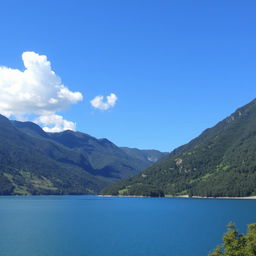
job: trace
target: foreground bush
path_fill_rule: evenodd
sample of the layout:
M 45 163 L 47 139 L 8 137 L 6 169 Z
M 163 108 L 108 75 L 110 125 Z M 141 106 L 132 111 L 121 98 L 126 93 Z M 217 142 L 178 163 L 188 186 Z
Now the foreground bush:
M 239 234 L 239 233 L 232 222 L 228 226 L 228 231 L 224 234 L 223 239 L 223 244 L 217 247 L 214 251 L 215 252 L 210 253 L 209 256 L 219 256 L 223 255 L 228 256 L 256 256 L 256 224 L 252 224 L 248 225 L 248 227 L 247 234 Z

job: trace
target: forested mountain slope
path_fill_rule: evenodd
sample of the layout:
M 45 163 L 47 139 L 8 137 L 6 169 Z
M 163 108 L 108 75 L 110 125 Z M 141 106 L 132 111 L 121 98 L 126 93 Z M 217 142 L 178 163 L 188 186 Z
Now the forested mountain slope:
M 0 195 L 19 194 L 94 194 L 106 186 L 122 178 L 131 176 L 146 167 L 144 162 L 132 157 L 106 139 L 97 139 L 88 135 L 79 132 L 67 131 L 59 133 L 46 133 L 37 125 L 31 122 L 25 122 L 11 121 L 0 114 Z
M 228 196 L 250 196 L 256 194 L 256 99 L 245 106 L 240 108 L 231 115 L 212 128 L 206 130 L 201 135 L 190 142 L 172 151 L 166 158 L 133 177 L 118 183 L 104 190 L 103 194 L 152 195 L 150 196 L 167 195 L 180 195 L 201 196 L 215 197 Z

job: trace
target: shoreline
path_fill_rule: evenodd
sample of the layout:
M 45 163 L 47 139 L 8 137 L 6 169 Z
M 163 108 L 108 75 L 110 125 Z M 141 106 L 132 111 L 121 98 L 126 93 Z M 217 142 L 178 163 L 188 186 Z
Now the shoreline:
M 231 200 L 255 200 L 256 198 L 256 196 L 242 197 L 211 197 L 195 196 L 189 197 L 189 195 L 185 195 L 175 196 L 167 195 L 163 197 L 152 197 L 148 196 L 134 195 L 99 195 L 97 196 L 104 197 L 112 197 L 129 198 L 177 198 L 194 199 L 209 199 L 226 200 L 224 199 Z
M 193 196 L 190 198 L 201 199 L 233 199 L 248 200 L 248 199 L 251 200 L 256 199 L 256 196 L 242 197 L 205 197 L 197 196 Z
M 96 196 L 103 197 L 120 197 L 135 198 L 152 198 L 149 196 L 135 195 L 98 195 Z
M 255 200 L 256 198 L 256 196 L 240 197 L 210 197 L 196 196 L 182 195 L 176 196 L 170 195 L 166 195 L 162 197 L 156 197 L 137 195 L 103 195 L 97 194 L 91 195 L 93 194 L 89 194 L 63 195 L 54 195 L 51 194 L 47 195 L 0 195 L 0 199 L 2 197 L 30 197 L 37 196 L 35 197 L 45 196 L 43 197 L 52 196 L 59 196 L 57 197 L 66 196 L 89 196 L 108 197 L 130 198 L 174 198 L 193 199 L 208 199 L 227 200 Z

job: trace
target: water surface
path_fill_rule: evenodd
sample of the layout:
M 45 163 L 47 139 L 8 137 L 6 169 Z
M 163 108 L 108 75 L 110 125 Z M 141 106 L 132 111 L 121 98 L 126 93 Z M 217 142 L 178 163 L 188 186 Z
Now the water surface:
M 247 224 L 256 222 L 256 200 L 231 200 L 160 198 L 106 198 L 94 196 L 43 196 L 15 197 L 0 197 L 0 256 L 132 256 L 205 256 L 219 243 L 229 221 L 235 222 L 240 231 L 244 232 Z

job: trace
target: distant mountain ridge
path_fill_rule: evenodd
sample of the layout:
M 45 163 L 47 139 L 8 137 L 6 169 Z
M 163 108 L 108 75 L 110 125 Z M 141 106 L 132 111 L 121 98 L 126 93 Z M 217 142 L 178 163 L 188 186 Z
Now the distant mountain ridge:
M 167 152 L 161 152 L 157 150 L 143 150 L 135 148 L 121 147 L 122 150 L 129 155 L 135 158 L 143 161 L 148 162 L 148 166 L 152 164 L 152 163 L 156 163 L 158 161 L 164 156 L 168 154 Z
M 176 196 L 183 195 L 212 197 L 233 196 L 249 196 L 256 195 L 256 99 L 238 110 L 212 128 L 206 130 L 199 136 L 187 144 L 180 147 L 174 150 L 166 157 L 159 162 L 131 178 L 125 180 L 105 189 L 102 193 L 106 194 L 121 195 L 144 195 L 153 196 L 172 195 Z
M 19 194 L 94 194 L 99 192 L 99 190 L 112 183 L 123 178 L 131 176 L 135 174 L 149 165 L 151 161 L 143 161 L 126 153 L 121 149 L 106 139 L 97 139 L 89 135 L 80 132 L 66 131 L 59 133 L 46 133 L 37 125 L 31 122 L 10 121 L 5 117 L 0 114 L 0 195 Z

